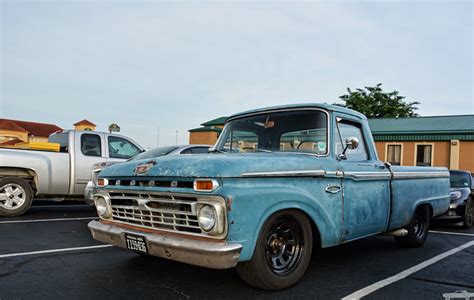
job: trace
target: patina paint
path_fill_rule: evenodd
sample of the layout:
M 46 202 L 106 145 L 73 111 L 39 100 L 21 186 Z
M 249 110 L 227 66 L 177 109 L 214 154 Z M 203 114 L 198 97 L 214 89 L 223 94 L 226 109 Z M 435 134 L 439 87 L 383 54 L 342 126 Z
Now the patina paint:
M 426 204 L 431 207 L 433 216 L 437 216 L 447 212 L 446 203 L 449 203 L 450 199 L 449 192 L 447 195 L 445 191 L 450 189 L 449 177 L 443 178 L 423 178 L 401 179 L 393 179 L 391 183 L 392 189 L 392 210 L 390 218 L 390 224 L 389 229 L 395 229 L 406 225 L 410 220 L 416 207 L 422 204 Z M 447 172 L 446 168 L 419 167 L 401 166 L 393 166 L 391 171 L 404 173 L 415 172 L 435 173 L 436 172 Z
M 232 204 L 227 216 L 228 226 L 227 243 L 240 243 L 243 247 L 239 261 L 246 261 L 251 259 L 261 228 L 270 215 L 282 210 L 295 209 L 303 211 L 311 220 L 319 234 L 322 247 L 334 246 L 358 238 L 400 228 L 408 224 L 417 206 L 426 204 L 431 207 L 434 215 L 443 214 L 449 207 L 449 181 L 446 168 L 395 167 L 389 168 L 378 160 L 372 137 L 365 117 L 357 112 L 334 106 L 323 104 L 306 104 L 267 108 L 245 112 L 231 117 L 229 119 L 255 113 L 294 108 L 319 108 L 327 111 L 329 115 L 329 145 L 330 153 L 326 156 L 290 153 L 248 153 L 242 154 L 214 153 L 207 155 L 192 155 L 154 158 L 155 163 L 144 175 L 135 175 L 134 170 L 138 165 L 148 163 L 150 159 L 114 165 L 105 169 L 100 173 L 100 177 L 114 179 L 184 180 L 191 181 L 197 178 L 214 178 L 221 185 L 212 193 L 196 192 L 192 188 L 110 186 L 104 189 L 136 190 L 222 196 L 225 200 L 232 199 Z M 335 143 L 339 137 L 335 118 L 343 118 L 360 123 L 363 130 L 363 136 L 370 159 L 363 161 L 352 161 L 338 160 Z M 400 173 L 420 172 L 424 174 L 439 174 L 430 178 L 392 179 L 392 171 Z M 306 171 L 321 175 L 284 175 L 285 172 L 303 172 Z M 327 190 L 329 185 L 337 188 L 333 194 Z M 261 174 L 249 177 L 248 173 L 257 173 Z M 279 176 L 271 176 L 275 172 L 280 172 Z M 269 173 L 267 177 L 261 177 L 262 173 Z M 343 188 L 338 192 L 337 187 Z

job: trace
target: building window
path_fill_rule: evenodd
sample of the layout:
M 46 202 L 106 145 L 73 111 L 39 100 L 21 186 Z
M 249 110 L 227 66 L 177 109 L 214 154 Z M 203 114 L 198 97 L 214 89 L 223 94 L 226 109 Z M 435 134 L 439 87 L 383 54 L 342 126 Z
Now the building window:
M 400 144 L 388 144 L 387 146 L 387 150 L 386 157 L 388 162 L 392 165 L 396 165 L 400 166 L 401 165 L 402 151 L 402 145 Z
M 432 154 L 433 146 L 431 145 L 418 144 L 417 146 L 416 144 L 416 166 L 432 166 Z

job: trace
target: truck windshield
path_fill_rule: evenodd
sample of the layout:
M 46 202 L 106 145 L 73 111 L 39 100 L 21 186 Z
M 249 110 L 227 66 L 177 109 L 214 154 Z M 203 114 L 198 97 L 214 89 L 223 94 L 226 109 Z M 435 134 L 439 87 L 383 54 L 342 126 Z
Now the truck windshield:
M 470 174 L 462 172 L 450 172 L 450 186 L 453 187 L 470 187 Z
M 266 113 L 239 118 L 229 121 L 225 126 L 222 133 L 219 138 L 215 151 L 231 153 L 278 152 L 309 153 L 319 155 L 326 155 L 328 152 L 327 116 L 324 112 L 316 110 L 294 110 L 290 111 L 286 111 Z

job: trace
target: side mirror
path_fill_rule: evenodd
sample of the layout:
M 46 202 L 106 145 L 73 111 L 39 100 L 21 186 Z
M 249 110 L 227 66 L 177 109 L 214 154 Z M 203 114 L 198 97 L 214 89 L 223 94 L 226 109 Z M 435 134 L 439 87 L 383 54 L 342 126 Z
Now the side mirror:
M 350 137 L 345 141 L 346 143 L 346 148 L 343 153 L 345 153 L 345 150 L 349 149 L 351 150 L 356 149 L 359 145 L 359 139 L 356 137 Z
M 348 149 L 352 150 L 357 149 L 360 143 L 358 138 L 356 137 L 350 137 L 345 140 L 346 145 L 342 153 L 338 155 L 338 159 L 340 160 L 344 160 L 348 158 L 346 156 L 345 154 L 347 150 Z

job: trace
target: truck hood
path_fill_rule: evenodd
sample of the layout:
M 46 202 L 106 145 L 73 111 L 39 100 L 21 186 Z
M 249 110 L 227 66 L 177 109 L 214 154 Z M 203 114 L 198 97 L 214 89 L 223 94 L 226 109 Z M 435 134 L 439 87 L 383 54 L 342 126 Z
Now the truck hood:
M 132 177 L 137 176 L 158 177 L 240 177 L 244 173 L 288 171 L 300 171 L 321 170 L 325 159 L 310 155 L 275 153 L 219 154 L 199 155 L 191 155 L 164 156 L 159 158 L 139 160 L 122 163 L 110 166 L 101 171 L 98 177 Z M 146 170 L 140 174 L 135 173 L 137 169 Z

